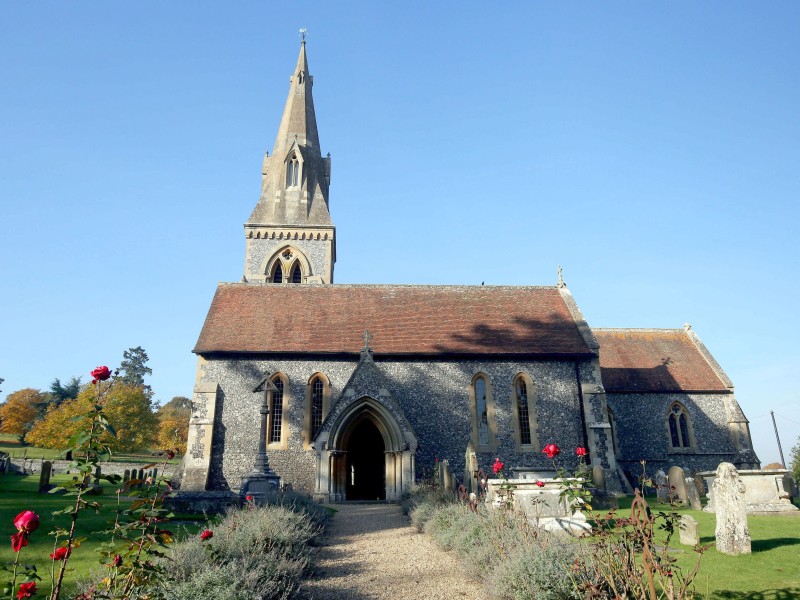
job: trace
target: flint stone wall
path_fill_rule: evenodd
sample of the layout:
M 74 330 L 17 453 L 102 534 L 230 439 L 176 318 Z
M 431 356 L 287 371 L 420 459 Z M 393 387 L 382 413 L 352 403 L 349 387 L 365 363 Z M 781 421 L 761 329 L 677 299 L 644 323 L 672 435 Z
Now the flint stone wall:
M 388 361 L 376 356 L 375 361 L 390 381 L 392 397 L 400 404 L 420 443 L 416 456 L 416 478 L 431 475 L 435 458 L 448 459 L 452 474 L 463 474 L 465 450 L 471 435 L 470 406 L 470 385 L 474 375 L 483 371 L 490 379 L 494 400 L 498 447 L 496 451 L 477 453 L 479 466 L 488 473 L 495 456 L 502 456 L 508 467 L 521 466 L 546 469 L 551 463 L 541 452 L 518 453 L 513 434 L 512 380 L 520 372 L 527 373 L 535 384 L 539 442 L 543 445 L 552 441 L 565 449 L 561 463 L 568 467 L 578 464 L 570 449 L 584 444 L 575 363 L 567 361 L 531 361 L 523 362 L 466 360 L 412 361 Z M 302 434 L 307 383 L 314 374 L 322 372 L 330 381 L 331 411 L 357 364 L 358 358 L 336 360 L 327 358 L 297 360 L 280 357 L 259 360 L 207 357 L 201 372 L 203 382 L 219 382 L 220 389 L 217 404 L 208 488 L 214 490 L 237 490 L 243 476 L 252 469 L 258 442 L 261 395 L 251 392 L 266 372 L 285 374 L 288 380 L 284 393 L 284 426 L 289 426 L 288 450 L 268 449 L 270 467 L 297 491 L 313 492 L 317 466 L 316 451 L 303 448 Z
M 725 401 L 727 394 L 647 393 L 639 394 L 607 393 L 607 403 L 612 409 L 615 421 L 615 432 L 620 456 L 618 460 L 623 469 L 628 470 L 635 476 L 641 473 L 640 460 L 646 460 L 648 472 L 653 473 L 660 469 L 666 472 L 673 465 L 681 465 L 693 472 L 715 470 L 720 462 L 737 462 L 737 450 L 730 437 Z M 697 448 L 677 449 L 671 448 L 666 421 L 667 412 L 671 404 L 677 401 L 684 405 L 689 414 L 697 444 Z

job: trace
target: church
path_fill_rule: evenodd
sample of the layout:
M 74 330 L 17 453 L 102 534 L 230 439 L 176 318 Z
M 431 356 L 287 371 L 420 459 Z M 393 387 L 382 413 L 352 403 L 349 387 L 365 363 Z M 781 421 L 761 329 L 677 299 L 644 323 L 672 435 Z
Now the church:
M 567 468 L 578 462 L 571 452 L 579 445 L 587 448 L 590 465 L 601 468 L 609 491 L 628 491 L 644 460 L 650 473 L 678 464 L 692 472 L 712 470 L 723 460 L 742 468 L 758 468 L 746 419 L 735 398 L 733 384 L 690 326 L 673 329 L 597 329 L 589 326 L 563 280 L 552 286 L 355 285 L 334 283 L 337 238 L 330 205 L 331 156 L 321 152 L 304 39 L 273 148 L 263 159 L 261 195 L 244 228 L 245 254 L 242 281 L 219 284 L 194 349 L 198 364 L 182 490 L 238 492 L 260 448 L 266 447 L 270 467 L 284 483 L 324 501 L 397 499 L 414 483 L 430 475 L 437 459 L 447 459 L 452 472 L 460 479 L 469 450 L 486 473 L 497 456 L 514 471 L 545 472 L 552 467 L 541 448 L 553 442 L 565 450 L 559 458 Z M 265 429 L 260 428 L 262 402 L 269 404 Z

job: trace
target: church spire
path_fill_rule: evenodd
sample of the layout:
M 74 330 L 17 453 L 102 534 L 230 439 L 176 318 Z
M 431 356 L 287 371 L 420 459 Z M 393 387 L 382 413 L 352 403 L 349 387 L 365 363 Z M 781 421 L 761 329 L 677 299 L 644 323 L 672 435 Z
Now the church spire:
M 302 41 L 296 65 L 290 77 L 288 94 L 272 152 L 265 154 L 262 166 L 262 182 L 260 199 L 245 225 L 245 235 L 248 240 L 245 271 L 248 281 L 285 282 L 288 278 L 293 282 L 309 282 L 332 283 L 335 258 L 335 232 L 328 208 L 328 194 L 330 179 L 330 155 L 323 157 L 321 151 L 312 92 L 313 78 L 309 72 L 306 48 L 305 31 L 301 30 Z M 292 242 L 275 251 L 273 240 L 291 240 Z M 311 251 L 310 245 L 323 244 L 324 249 Z M 312 254 L 323 262 L 316 264 Z M 258 241 L 268 239 L 269 243 Z
M 305 38 L 303 38 L 296 66 L 290 78 L 289 91 L 271 156 L 266 154 L 262 170 L 262 195 L 247 224 L 303 225 L 308 224 L 322 225 L 331 223 L 328 208 L 328 191 L 330 172 L 330 158 L 321 155 L 312 91 L 313 78 L 309 73 Z

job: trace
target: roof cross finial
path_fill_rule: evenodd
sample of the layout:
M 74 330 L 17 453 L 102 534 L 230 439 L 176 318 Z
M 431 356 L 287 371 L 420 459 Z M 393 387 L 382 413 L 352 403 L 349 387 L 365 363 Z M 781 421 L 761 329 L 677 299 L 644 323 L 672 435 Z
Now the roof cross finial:
M 558 276 L 558 280 L 557 287 L 562 288 L 562 287 L 566 287 L 566 285 L 563 279 L 563 271 L 562 267 L 558 264 L 557 270 Z
M 373 335 L 367 330 L 365 330 L 363 336 L 362 334 L 362 338 L 364 341 L 364 349 L 370 349 L 370 343 L 373 338 Z
M 361 350 L 361 359 L 367 362 L 372 362 L 372 350 L 370 347 L 370 343 L 373 337 L 373 335 L 367 330 L 365 330 L 362 336 L 364 342 L 364 346 Z
M 301 38 L 301 44 L 305 44 L 307 34 L 307 30 L 306 28 L 302 28 L 298 30 Z

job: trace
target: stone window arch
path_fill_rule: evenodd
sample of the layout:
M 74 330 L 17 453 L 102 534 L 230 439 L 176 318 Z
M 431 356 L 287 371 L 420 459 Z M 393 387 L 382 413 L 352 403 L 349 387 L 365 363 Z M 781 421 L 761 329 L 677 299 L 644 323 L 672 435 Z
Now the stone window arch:
M 310 377 L 306 389 L 306 399 L 304 415 L 304 443 L 306 448 L 310 448 L 316 435 L 328 413 L 330 402 L 330 381 L 324 374 L 318 372 Z
M 681 402 L 676 401 L 670 404 L 666 417 L 666 424 L 668 439 L 668 447 L 671 452 L 691 452 L 695 450 L 696 446 L 696 442 L 691 419 L 687 409 Z
M 512 407 L 515 442 L 518 451 L 527 452 L 536 452 L 540 451 L 538 439 L 537 398 L 537 390 L 529 375 L 525 373 L 519 373 L 514 378 L 512 384 Z
M 270 379 L 277 389 L 272 394 L 267 427 L 267 438 L 268 448 L 284 449 L 288 448 L 289 431 L 287 418 L 289 406 L 289 388 L 287 376 L 283 373 L 277 373 Z
M 495 450 L 497 446 L 496 437 L 495 411 L 493 393 L 490 378 L 484 373 L 480 372 L 473 377 L 470 387 L 471 437 L 472 442 L 477 452 Z
M 303 283 L 311 274 L 311 265 L 304 253 L 294 246 L 288 245 L 282 247 L 262 263 L 263 272 L 267 283 L 284 284 L 290 284 Z

